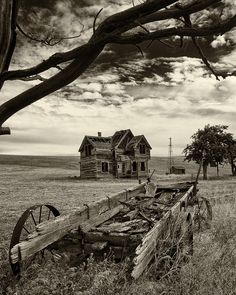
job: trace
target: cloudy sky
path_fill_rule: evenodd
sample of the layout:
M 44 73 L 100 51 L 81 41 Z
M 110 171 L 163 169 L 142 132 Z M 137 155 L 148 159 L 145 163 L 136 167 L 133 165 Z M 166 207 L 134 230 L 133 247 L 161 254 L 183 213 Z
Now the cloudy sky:
M 156 41 L 148 49 L 146 44 L 142 44 L 144 58 L 135 46 L 108 46 L 94 64 L 78 79 L 63 89 L 48 96 L 19 112 L 5 123 L 12 129 L 12 136 L 0 136 L 0 154 L 76 155 L 84 135 L 96 135 L 99 130 L 105 136 L 110 136 L 117 130 L 130 128 L 135 135 L 144 134 L 153 148 L 152 155 L 168 155 L 168 137 L 172 137 L 175 155 L 180 155 L 193 133 L 207 124 L 229 124 L 229 130 L 236 135 L 236 79 L 235 75 L 236 55 L 236 30 L 221 36 L 201 41 L 201 47 L 215 69 L 223 73 L 228 73 L 228 77 L 217 80 L 203 64 L 190 40 L 185 39 L 182 49 L 178 38 L 167 40 L 168 46 Z M 64 51 L 83 44 L 91 37 L 94 16 L 102 7 L 103 10 L 98 19 L 98 23 L 108 16 L 132 6 L 129 0 L 116 1 L 102 0 L 97 1 L 89 0 L 72 0 L 28 1 L 24 0 L 19 15 L 19 24 L 30 35 L 44 40 L 46 35 L 63 37 L 81 34 L 79 38 L 66 40 L 53 47 L 29 40 L 19 33 L 16 49 L 10 69 L 26 68 L 34 65 L 56 52 Z M 202 13 L 193 15 L 194 22 L 217 21 L 218 15 L 222 21 L 236 12 L 235 0 L 225 0 L 226 8 L 222 10 L 217 8 L 212 11 L 206 10 Z M 38 81 L 10 81 L 5 83 L 0 95 L 0 104 L 40 82 Z M 54 73 L 58 69 L 53 69 L 41 75 L 46 78 Z M 174 24 L 164 23 L 166 27 Z

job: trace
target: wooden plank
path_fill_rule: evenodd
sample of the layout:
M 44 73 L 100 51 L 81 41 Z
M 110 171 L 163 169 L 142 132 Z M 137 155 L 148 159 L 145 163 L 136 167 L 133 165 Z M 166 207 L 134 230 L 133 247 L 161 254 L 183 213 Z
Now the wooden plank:
M 114 232 L 126 232 L 132 229 L 133 228 L 139 228 L 147 224 L 147 221 L 145 221 L 140 219 L 138 220 L 137 219 L 133 220 L 124 222 L 116 222 L 109 224 L 105 224 L 101 226 L 96 228 L 96 231 L 105 233 Z
M 93 253 L 94 251 L 98 252 L 102 251 L 107 247 L 108 243 L 107 241 L 103 242 L 96 242 L 92 244 L 88 243 L 85 243 L 84 245 L 84 249 L 85 253 Z
M 94 242 L 106 242 L 106 241 L 114 245 L 122 246 L 124 245 L 128 245 L 128 244 L 130 240 L 130 235 L 126 233 L 114 233 L 106 234 L 99 232 L 89 232 L 85 234 L 84 237 L 85 242 L 93 243 Z
M 170 216 L 170 213 L 173 217 L 175 216 L 180 212 L 181 206 L 182 203 L 185 202 L 185 209 L 187 205 L 187 201 L 189 196 L 193 190 L 193 186 L 192 185 L 189 189 L 179 201 L 171 208 L 169 212 L 167 212 L 161 220 L 157 222 L 155 226 L 146 234 L 142 240 L 141 244 L 137 247 L 136 252 L 136 256 L 134 259 L 134 265 L 135 265 L 131 274 L 133 278 L 137 279 L 145 270 L 153 258 L 154 254 L 156 250 L 156 244 L 158 239 L 162 234 L 164 229 L 168 226 L 167 222 Z
M 107 220 L 108 220 L 115 216 L 115 215 L 119 213 L 123 206 L 120 206 L 116 207 L 103 213 L 100 215 L 94 217 L 85 222 L 81 223 L 79 227 L 80 227 L 80 230 L 85 233 L 92 229 L 94 227 L 98 226 Z
M 151 183 L 147 183 L 146 187 L 146 191 L 145 196 L 148 197 L 152 197 L 154 198 L 156 191 L 156 187 L 157 187 L 154 183 L 150 182 Z
M 92 203 L 87 206 L 83 206 L 79 207 L 76 211 L 70 214 L 58 217 L 51 221 L 47 221 L 36 226 L 36 233 L 32 233 L 31 238 L 16 245 L 11 249 L 11 259 L 13 263 L 23 260 L 33 255 L 46 247 L 51 244 L 60 239 L 64 236 L 71 230 L 77 228 L 80 224 L 85 223 L 88 225 L 87 220 L 95 218 L 95 222 L 97 222 L 96 216 L 103 214 L 108 210 L 120 206 L 119 199 L 124 201 L 132 197 L 138 193 L 145 191 L 145 182 L 137 186 L 114 194 L 113 194 L 108 198 L 104 198 L 96 202 Z
M 123 220 L 133 220 L 137 215 L 139 210 L 137 208 L 129 212 L 123 216 Z

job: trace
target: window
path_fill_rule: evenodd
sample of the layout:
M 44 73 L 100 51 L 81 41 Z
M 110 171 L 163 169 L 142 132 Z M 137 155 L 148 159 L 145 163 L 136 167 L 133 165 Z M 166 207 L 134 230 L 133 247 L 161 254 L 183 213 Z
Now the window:
M 106 162 L 102 162 L 102 172 L 108 172 L 108 163 Z
M 85 156 L 87 157 L 91 155 L 91 145 L 85 145 Z
M 146 171 L 145 162 L 141 162 L 141 171 Z
M 133 172 L 136 172 L 137 170 L 137 162 L 133 162 L 132 164 L 132 168 Z
M 145 154 L 146 153 L 145 144 L 140 144 L 140 154 Z

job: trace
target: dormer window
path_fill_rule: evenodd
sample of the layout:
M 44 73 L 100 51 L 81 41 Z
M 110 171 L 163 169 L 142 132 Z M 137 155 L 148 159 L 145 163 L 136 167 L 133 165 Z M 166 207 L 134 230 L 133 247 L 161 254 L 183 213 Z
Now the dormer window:
M 85 155 L 86 157 L 91 156 L 91 145 L 85 145 Z
M 140 154 L 145 154 L 146 152 L 146 148 L 145 144 L 140 144 Z

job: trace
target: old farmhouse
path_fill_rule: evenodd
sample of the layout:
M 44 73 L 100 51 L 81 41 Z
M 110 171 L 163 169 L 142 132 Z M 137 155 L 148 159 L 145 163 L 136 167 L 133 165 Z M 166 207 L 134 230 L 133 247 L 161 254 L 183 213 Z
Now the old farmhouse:
M 114 177 L 119 178 L 123 177 L 134 178 L 148 177 L 150 154 L 151 147 L 144 135 L 134 136 L 130 129 L 126 130 L 122 130 L 115 132 L 113 136 L 109 137 L 103 137 L 99 131 L 97 136 L 85 136 L 79 149 L 80 155 L 80 177 L 84 179 L 89 178 Z

